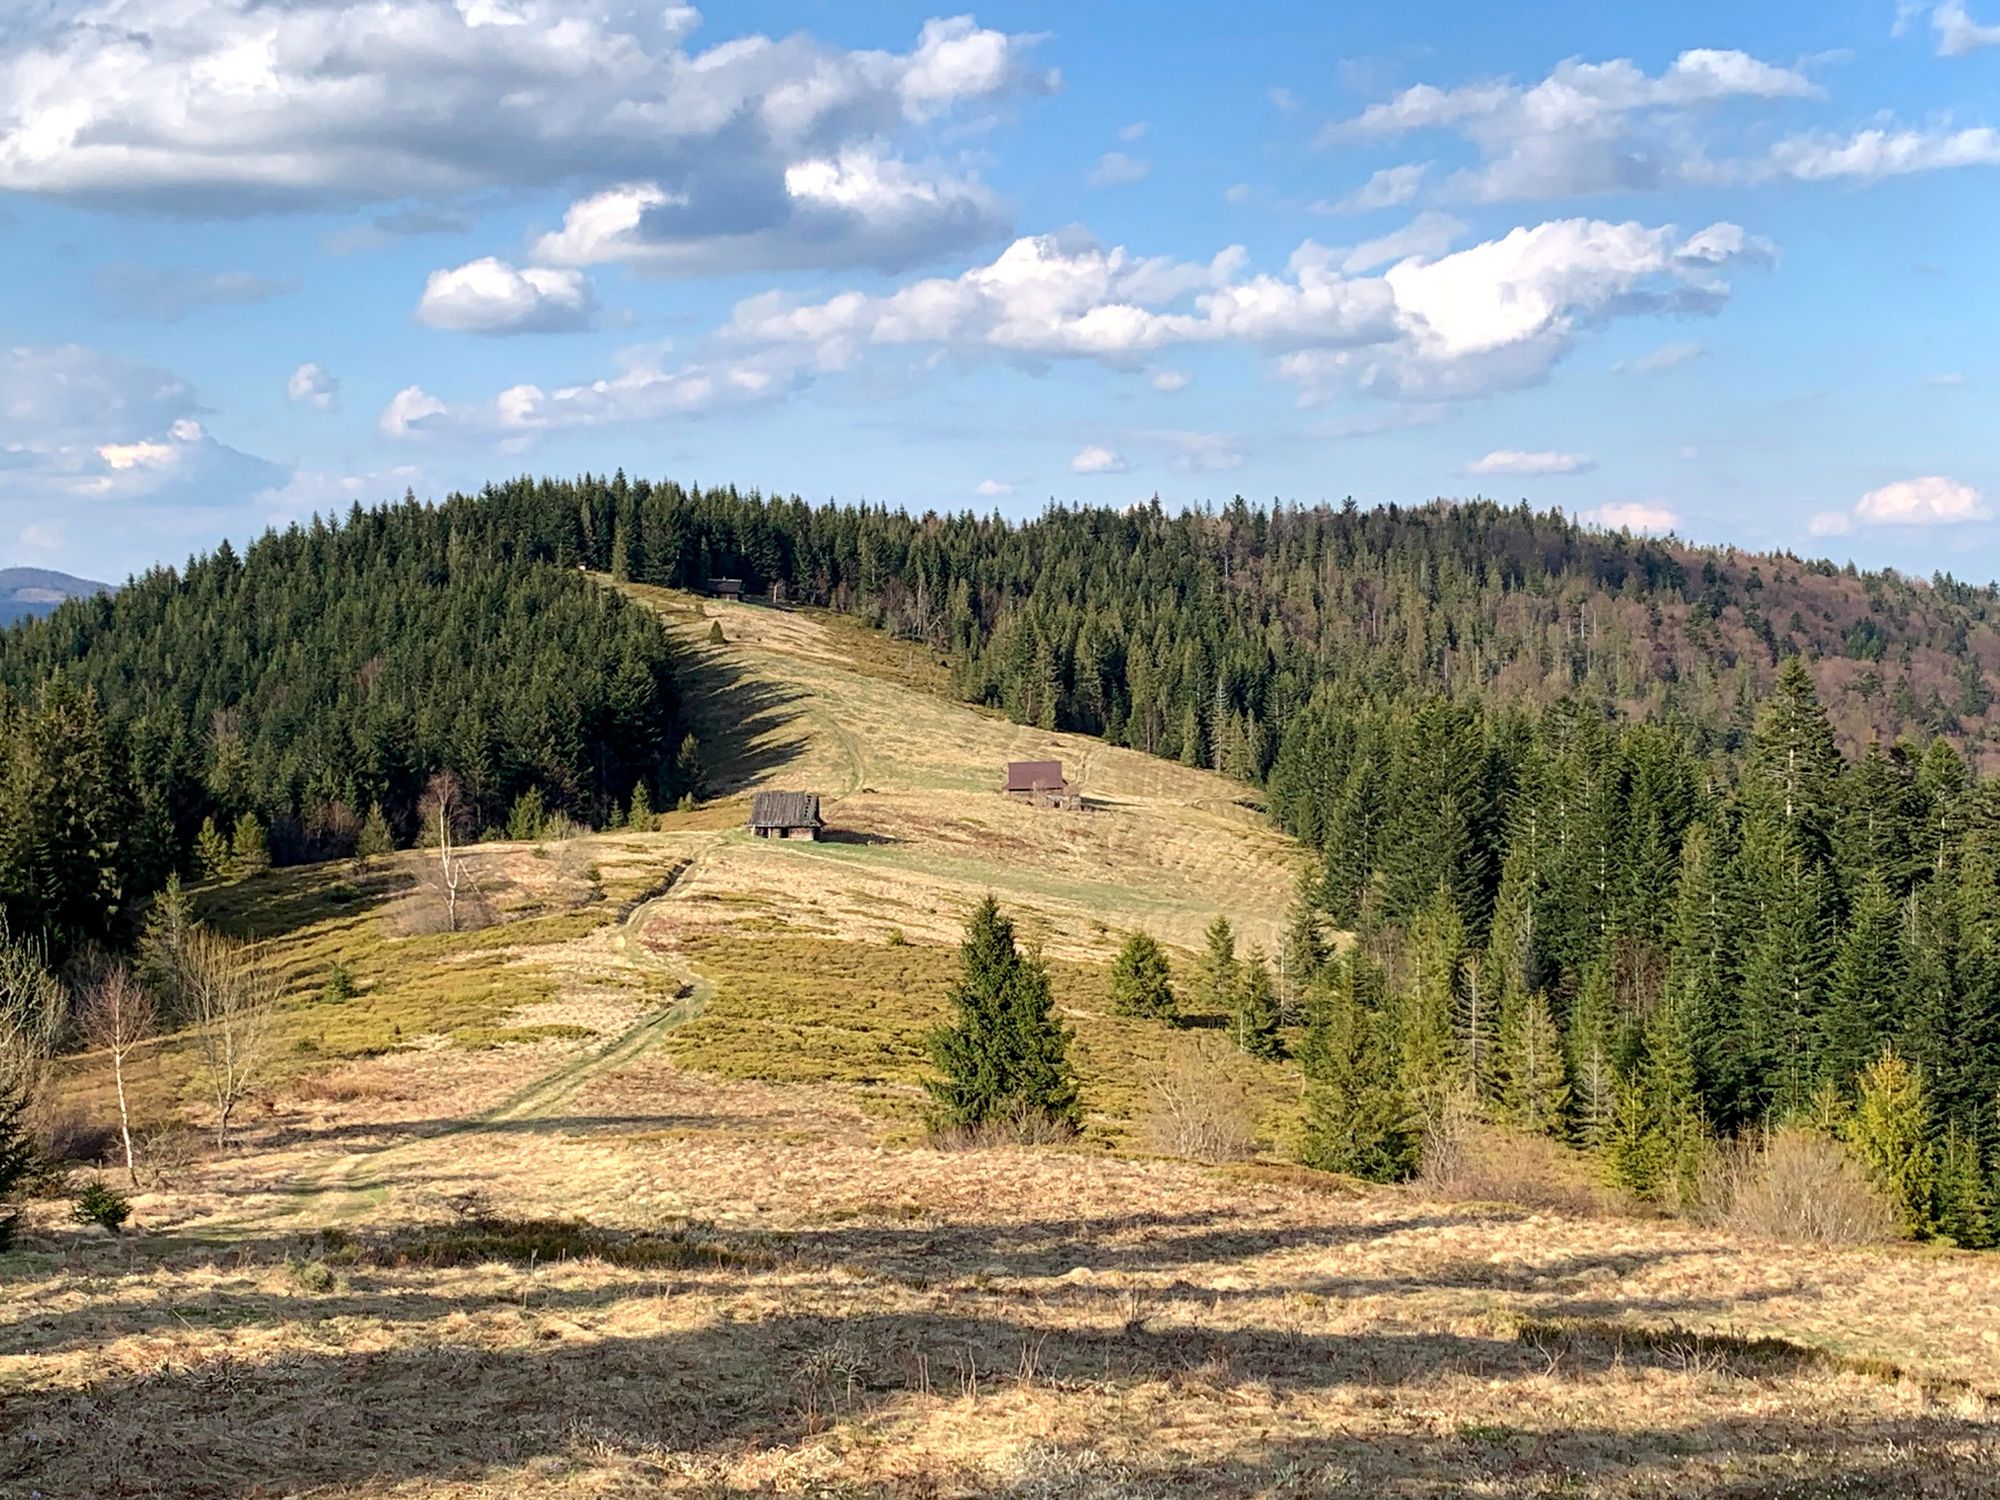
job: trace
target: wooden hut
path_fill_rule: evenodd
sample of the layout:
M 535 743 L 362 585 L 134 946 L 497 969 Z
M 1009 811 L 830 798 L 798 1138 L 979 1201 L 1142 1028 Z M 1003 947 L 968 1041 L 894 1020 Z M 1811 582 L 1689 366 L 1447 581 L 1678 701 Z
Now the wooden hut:
M 751 831 L 760 838 L 774 838 L 816 840 L 823 825 L 819 809 L 819 797 L 815 793 L 786 791 L 760 791 L 754 794 L 749 824 Z
M 709 581 L 708 590 L 712 597 L 739 600 L 743 597 L 744 589 L 742 579 L 714 578 Z
M 1007 796 L 1039 806 L 1072 811 L 1081 810 L 1082 800 L 1079 791 L 1064 778 L 1061 761 L 1024 761 L 1007 763 L 1003 792 Z

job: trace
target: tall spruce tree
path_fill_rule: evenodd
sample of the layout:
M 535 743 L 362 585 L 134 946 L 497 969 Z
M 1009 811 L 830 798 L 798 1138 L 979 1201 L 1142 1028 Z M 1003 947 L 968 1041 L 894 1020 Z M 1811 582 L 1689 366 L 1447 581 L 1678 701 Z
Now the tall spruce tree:
M 1033 1116 L 1072 1130 L 1082 1123 L 1078 1087 L 1067 1060 L 1068 1032 L 1055 1015 L 1047 970 L 1035 956 L 1018 951 L 1013 923 L 1001 914 L 996 900 L 989 895 L 973 910 L 960 950 L 960 976 L 950 995 L 956 1020 L 932 1034 L 928 1047 L 943 1077 L 926 1082 L 934 1105 L 934 1122 L 941 1126 L 975 1126 Z
M 1240 980 L 1240 968 L 1236 953 L 1234 931 L 1226 916 L 1217 915 L 1206 930 L 1204 952 L 1196 973 L 1194 997 L 1203 1012 L 1210 1015 L 1230 1016 L 1234 1012 Z
M 1231 1035 L 1238 1048 L 1253 1056 L 1272 1060 L 1281 1055 L 1278 1002 L 1269 966 L 1262 951 L 1253 949 L 1242 968 L 1232 1006 Z
M 1308 1081 L 1302 1159 L 1309 1165 L 1377 1181 L 1402 1181 L 1416 1170 L 1420 1141 L 1420 1118 L 1401 1086 L 1391 1020 L 1382 1008 L 1382 976 L 1357 949 L 1328 963 L 1308 996 L 1307 1029 L 1299 1060 Z

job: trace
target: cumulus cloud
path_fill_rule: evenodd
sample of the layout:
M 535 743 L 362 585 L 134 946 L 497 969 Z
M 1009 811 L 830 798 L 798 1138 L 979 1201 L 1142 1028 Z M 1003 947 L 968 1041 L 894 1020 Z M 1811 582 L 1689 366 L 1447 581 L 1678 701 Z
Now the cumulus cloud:
M 204 307 L 257 304 L 297 290 L 300 284 L 296 278 L 273 279 L 247 272 L 205 272 L 126 265 L 103 268 L 92 276 L 91 289 L 111 317 L 172 323 L 180 321 L 191 312 Z
M 179 535 L 177 516 L 215 515 L 285 481 L 287 469 L 222 443 L 207 430 L 196 391 L 186 380 L 144 362 L 73 345 L 0 348 L 0 507 L 10 524 L 46 528 L 88 506 L 93 551 L 79 562 L 94 562 L 100 577 L 158 556 L 157 539 Z
M 1927 476 L 1895 482 L 1867 492 L 1856 505 L 1854 515 L 1865 524 L 1908 526 L 1950 525 L 1990 519 L 1992 512 L 1981 493 L 1973 487 L 1943 476 Z
M 1053 87 L 1053 76 L 1033 64 L 1035 38 L 979 27 L 969 16 L 927 21 L 907 51 L 842 50 L 805 35 L 735 37 L 701 49 L 689 44 L 701 18 L 690 8 L 559 0 L 208 0 L 52 0 L 11 25 L 0 58 L 0 189 L 189 216 L 452 201 L 483 190 L 578 188 L 585 201 L 620 184 L 648 184 L 664 197 L 627 238 L 633 249 L 707 245 L 706 265 L 727 259 L 714 242 L 793 238 L 789 264 L 904 262 L 995 233 L 997 209 L 975 181 L 909 165 L 901 152 L 949 115 Z M 862 222 L 880 209 L 896 231 Z
M 1077 474 L 1112 474 L 1126 472 L 1131 467 L 1125 457 L 1112 448 L 1102 445 L 1089 445 L 1077 452 L 1070 461 L 1070 469 Z
M 1477 475 L 1530 476 L 1568 475 L 1586 472 L 1596 467 L 1595 461 L 1586 455 L 1554 451 L 1528 451 L 1504 449 L 1490 452 L 1468 465 L 1468 472 Z
M 1321 133 L 1322 145 L 1391 138 L 1422 130 L 1446 130 L 1466 138 L 1480 153 L 1480 165 L 1452 177 L 1445 191 L 1480 201 L 1556 197 L 1599 192 L 1648 190 L 1668 185 L 1683 154 L 1668 137 L 1663 120 L 1695 108 L 1741 98 L 1768 100 L 1806 98 L 1818 92 L 1804 73 L 1731 50 L 1694 49 L 1682 53 L 1659 75 L 1650 75 L 1627 58 L 1595 64 L 1569 58 L 1532 86 L 1498 78 L 1449 89 L 1419 84 Z
M 996 498 L 1012 495 L 1015 486 L 1009 482 L 992 479 L 987 479 L 980 482 L 975 488 L 975 494 L 987 498 Z
M 1150 162 L 1121 151 L 1110 151 L 1101 155 L 1089 176 L 1089 181 L 1096 186 L 1115 186 L 1132 184 L 1144 179 L 1150 171 Z
M 771 182 L 734 193 L 717 184 L 714 194 L 693 186 L 672 189 L 656 181 L 618 184 L 571 204 L 560 229 L 535 239 L 532 254 L 546 263 L 577 266 L 622 261 L 649 273 L 668 275 L 866 265 L 886 269 L 902 268 L 947 249 L 988 241 L 1004 230 L 1005 216 L 995 196 L 973 177 L 919 171 L 869 147 L 852 147 L 837 154 L 792 162 Z M 717 212 L 716 197 L 730 196 L 728 211 Z
M 332 411 L 338 406 L 339 380 L 317 363 L 308 362 L 297 367 L 287 381 L 287 396 L 291 402 L 320 411 Z
M 1572 219 L 1516 229 L 1504 237 L 1435 258 L 1412 253 L 1378 276 L 1348 276 L 1342 254 L 1309 241 L 1294 252 L 1284 275 L 1247 272 L 1245 252 L 1234 246 L 1204 263 L 1140 258 L 1072 234 L 1019 239 L 994 261 L 957 277 L 921 280 L 885 294 L 850 292 L 809 304 L 770 293 L 739 304 L 724 334 L 733 343 L 809 350 L 817 369 L 841 369 L 872 348 L 919 346 L 1040 360 L 1070 356 L 1126 366 L 1164 349 L 1206 343 L 1243 343 L 1272 353 L 1278 373 L 1313 393 L 1338 381 L 1385 396 L 1424 401 L 1472 396 L 1538 382 L 1587 330 L 1612 319 L 1646 313 L 1714 311 L 1728 296 L 1723 270 L 1770 260 L 1770 245 L 1724 223 L 1684 236 L 1671 227 Z
M 1607 503 L 1583 512 L 1583 520 L 1607 529 L 1627 531 L 1637 534 L 1659 534 L 1672 531 L 1679 523 L 1679 515 L 1663 503 L 1651 501 L 1624 501 Z
M 1939 55 L 1950 57 L 1963 56 L 1986 47 L 2000 45 L 2000 24 L 1982 23 L 1972 18 L 1965 0 L 1945 0 L 1932 11 L 1932 24 L 1938 38 Z
M 1192 375 L 1187 371 L 1169 368 L 1164 368 L 1154 371 L 1150 378 L 1150 382 L 1155 389 L 1163 393 L 1176 393 L 1186 388 L 1192 381 Z
M 406 387 L 389 400 L 377 420 L 383 435 L 399 440 L 439 437 L 498 442 L 512 450 L 544 433 L 694 418 L 727 408 L 754 405 L 779 399 L 796 385 L 798 362 L 781 351 L 734 359 L 669 361 L 666 349 L 643 347 L 623 351 L 617 374 L 588 382 L 547 388 L 530 382 L 511 386 L 487 401 L 451 403 L 419 386 Z
M 578 270 L 530 266 L 520 269 L 490 256 L 453 268 L 431 273 L 414 314 L 418 322 L 441 330 L 487 334 L 576 331 L 590 327 L 596 306 L 589 280 Z

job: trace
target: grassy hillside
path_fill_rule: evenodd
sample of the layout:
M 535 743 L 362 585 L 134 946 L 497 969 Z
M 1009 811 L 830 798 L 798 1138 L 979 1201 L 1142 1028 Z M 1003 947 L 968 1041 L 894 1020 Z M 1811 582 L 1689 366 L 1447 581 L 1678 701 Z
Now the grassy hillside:
M 281 870 L 199 892 L 211 921 L 262 941 L 291 975 L 280 1051 L 239 1147 L 221 1155 L 158 1137 L 130 1233 L 91 1239 L 39 1202 L 23 1249 L 0 1259 L 0 1494 L 453 1496 L 787 1493 L 838 1496 L 1554 1495 L 1991 1493 L 2000 1453 L 2000 1260 L 1929 1251 L 1783 1248 L 1655 1220 L 1442 1200 L 1257 1162 L 1213 1169 L 1151 1153 L 1136 1128 L 1166 1058 L 1204 1035 L 1106 1015 L 1104 965 L 1123 928 L 1143 923 L 1184 954 L 1215 911 L 1271 945 L 1298 858 L 1227 779 L 987 715 L 937 695 L 938 660 L 843 620 L 635 590 L 681 641 L 714 799 L 649 831 L 478 846 L 475 871 L 493 926 L 436 933 L 419 850 L 373 863 Z M 1078 1146 L 938 1152 L 916 1144 L 920 1035 L 938 1016 L 963 910 L 990 889 L 1044 947 L 1076 1046 L 1090 1125 Z M 821 845 L 759 843 L 739 828 L 749 792 L 767 786 L 821 791 L 832 837 Z M 1062 757 L 1093 806 L 1079 815 L 1020 808 L 994 790 L 1005 758 Z M 1220 1054 L 1277 1144 L 1298 1106 L 1289 1069 Z M 203 1117 L 177 1040 L 141 1064 L 146 1115 Z M 79 1059 L 67 1098 L 94 1121 L 106 1117 L 102 1058 Z M 359 993 L 337 1001 L 323 987 L 338 962 Z

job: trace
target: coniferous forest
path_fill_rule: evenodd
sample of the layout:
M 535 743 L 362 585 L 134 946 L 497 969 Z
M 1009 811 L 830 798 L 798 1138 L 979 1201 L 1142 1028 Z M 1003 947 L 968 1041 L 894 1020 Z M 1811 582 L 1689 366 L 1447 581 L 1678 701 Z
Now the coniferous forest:
M 1906 1227 L 1984 1245 L 2000 1170 L 2000 783 L 1983 779 L 2000 748 L 1991 672 L 2000 659 L 2000 594 L 1942 577 L 1924 581 L 1585 530 L 1557 516 L 1495 506 L 1062 510 L 1020 524 L 632 482 L 521 480 L 431 509 L 406 503 L 225 551 L 0 637 L 7 724 L 0 885 L 10 915 L 83 929 L 187 860 L 203 821 L 261 817 L 293 858 L 313 852 L 322 827 L 376 807 L 403 826 L 426 773 L 456 770 L 491 823 L 528 787 L 587 818 L 609 817 L 643 777 L 659 792 L 674 737 L 669 663 L 655 628 L 575 572 L 695 588 L 719 576 L 853 614 L 939 651 L 965 699 L 1236 776 L 1315 853 L 1286 944 L 1292 1043 L 1313 1085 L 1309 1152 L 1320 1164 L 1385 1178 L 1410 1171 L 1416 1134 L 1455 1099 L 1594 1150 L 1635 1194 L 1671 1199 L 1706 1138 L 1779 1120 L 1814 1118 L 1897 1164 Z

